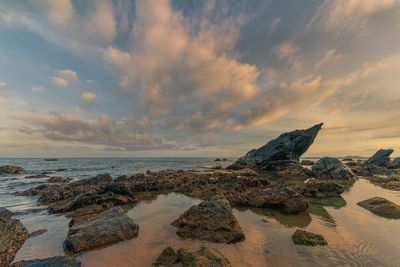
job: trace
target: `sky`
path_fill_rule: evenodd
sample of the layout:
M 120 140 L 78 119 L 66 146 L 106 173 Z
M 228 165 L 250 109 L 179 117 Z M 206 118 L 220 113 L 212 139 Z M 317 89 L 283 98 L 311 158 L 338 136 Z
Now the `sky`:
M 237 157 L 284 132 L 307 128 L 322 121 L 325 125 L 306 156 L 370 155 L 380 148 L 393 148 L 397 156 L 400 152 L 400 0 L 286 0 L 250 0 L 246 1 L 214 0 L 205 1 L 185 0 L 93 0 L 1 0 L 0 6 L 0 157 L 115 157 L 214 156 Z

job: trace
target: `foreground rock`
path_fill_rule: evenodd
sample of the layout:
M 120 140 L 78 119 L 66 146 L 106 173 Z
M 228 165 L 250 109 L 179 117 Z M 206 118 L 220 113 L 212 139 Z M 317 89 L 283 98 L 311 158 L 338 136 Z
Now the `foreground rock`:
M 364 163 L 367 165 L 374 165 L 386 167 L 390 161 L 390 155 L 394 152 L 393 149 L 380 149 L 370 158 Z
M 22 168 L 23 167 L 17 166 L 8 165 L 0 167 L 0 174 L 20 174 L 26 171 Z
M 375 197 L 356 203 L 360 206 L 382 217 L 393 219 L 400 219 L 400 206 L 384 198 L 379 197 Z
M 292 236 L 292 238 L 293 242 L 297 245 L 316 246 L 321 245 L 319 246 L 327 245 L 327 243 L 323 236 L 321 235 L 301 230 L 296 230 Z
M 179 249 L 176 254 L 173 249 L 169 247 L 165 249 L 159 257 L 153 264 L 153 266 L 164 267 L 176 266 L 191 267 L 227 267 L 231 266 L 230 262 L 224 257 L 222 253 L 215 249 L 211 247 L 207 246 L 202 246 L 197 252 L 193 252 L 189 250 L 185 249 Z
M 297 130 L 282 134 L 277 138 L 270 141 L 265 145 L 257 149 L 254 149 L 250 151 L 244 156 L 238 159 L 234 164 L 234 166 L 239 166 L 262 169 L 265 170 L 275 170 L 277 166 L 280 166 L 288 164 L 299 164 L 300 156 L 304 154 L 313 143 L 322 126 L 322 123 L 305 130 Z
M 118 242 L 136 237 L 138 234 L 139 226 L 133 222 L 133 220 L 127 216 L 121 207 L 116 207 L 82 221 L 76 222 L 72 221 L 67 238 L 64 243 L 64 246 L 67 251 L 75 252 L 75 253 L 105 246 L 114 244 Z
M 324 198 L 327 197 L 335 197 L 339 196 L 345 191 L 345 187 L 333 181 L 317 180 L 313 178 L 312 178 L 305 181 L 303 195 L 310 197 Z
M 56 257 L 49 258 L 43 259 L 29 260 L 25 260 L 18 262 L 12 264 L 11 267 L 80 267 L 81 265 L 80 263 L 75 260 L 75 258 L 68 258 L 64 256 L 58 256 Z
M 4 208 L 0 208 L 0 266 L 8 266 L 13 260 L 15 255 L 20 248 L 28 237 L 28 232 L 18 219 L 11 219 L 12 213 Z
M 184 238 L 190 238 L 204 240 L 221 243 L 232 243 L 244 240 L 245 238 L 244 234 L 237 220 L 234 216 L 229 203 L 226 199 L 220 196 L 214 196 L 207 200 L 202 202 L 198 205 L 193 206 L 176 220 L 171 224 L 178 228 L 177 234 Z
M 319 160 L 312 166 L 312 170 L 315 175 L 317 178 L 328 179 L 349 180 L 354 178 L 355 176 L 353 172 L 339 160 L 337 158 L 329 157 L 324 157 Z

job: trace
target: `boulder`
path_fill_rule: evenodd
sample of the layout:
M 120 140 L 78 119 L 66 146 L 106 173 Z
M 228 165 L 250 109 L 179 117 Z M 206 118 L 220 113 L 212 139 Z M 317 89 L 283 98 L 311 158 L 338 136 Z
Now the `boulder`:
M 356 203 L 360 206 L 382 217 L 393 219 L 400 219 L 400 206 L 384 198 L 380 197 L 375 197 Z
M 234 216 L 229 202 L 223 197 L 216 195 L 202 202 L 198 205 L 193 206 L 172 223 L 172 225 L 178 228 L 177 234 L 184 238 L 190 238 L 210 241 L 220 243 L 232 243 L 244 240 L 245 238 L 244 234 L 237 220 Z
M 173 248 L 169 247 L 163 250 L 163 251 L 153 264 L 154 267 L 168 267 L 173 266 L 179 263 L 180 260 L 178 256 L 175 252 Z
M 115 207 L 104 212 L 81 221 L 73 223 L 70 227 L 67 238 L 64 243 L 65 250 L 75 253 L 114 244 L 121 241 L 131 239 L 138 235 L 139 227 L 131 218 L 127 216 L 121 207 Z
M 323 124 L 322 123 L 305 130 L 297 130 L 282 134 L 278 137 L 270 141 L 260 148 L 251 150 L 244 156 L 238 159 L 234 164 L 234 166 L 241 165 L 253 168 L 266 169 L 271 169 L 278 161 L 280 166 L 285 163 L 297 162 L 298 164 L 300 156 L 304 154 L 312 144 Z
M 330 179 L 349 180 L 354 178 L 355 176 L 353 172 L 339 160 L 337 158 L 329 157 L 324 157 L 319 160 L 312 166 L 312 170 L 317 178 Z
M 334 182 L 333 181 L 317 180 L 313 178 L 311 178 L 306 180 L 304 184 L 303 195 L 304 195 L 308 197 L 317 197 L 321 198 L 330 197 L 334 197 L 338 196 L 345 191 L 345 187 Z
M 390 160 L 390 155 L 394 152 L 393 149 L 380 149 L 370 158 L 364 163 L 367 165 L 372 165 L 372 164 L 385 167 L 389 164 Z
M 311 160 L 303 160 L 299 163 L 302 165 L 310 166 L 314 165 L 315 162 Z
M 22 168 L 23 167 L 17 166 L 8 165 L 0 167 L 0 175 L 1 173 L 8 174 L 20 174 L 26 171 Z
M 210 267 L 208 266 L 217 267 L 230 267 L 231 265 L 229 261 L 224 257 L 222 253 L 215 249 L 209 246 L 202 246 L 199 251 L 195 252 L 190 251 L 185 249 L 178 250 L 178 256 L 183 267 Z
M 388 164 L 388 167 L 393 169 L 400 168 L 400 157 L 398 157 L 394 159 Z
M 270 188 L 264 189 L 256 188 L 250 189 L 246 191 L 241 194 L 230 196 L 230 200 L 234 205 L 241 206 L 245 206 L 267 208 L 282 208 L 285 212 L 290 213 L 297 213 L 303 211 L 307 209 L 309 205 L 307 199 L 303 195 L 296 191 L 288 187 L 279 187 L 275 188 Z
M 293 239 L 294 244 L 298 245 L 315 246 L 319 245 L 323 246 L 328 244 L 322 235 L 309 232 L 301 230 L 296 230 L 292 236 L 292 241 Z
M 4 208 L 0 208 L 0 266 L 8 266 L 13 260 L 15 255 L 20 248 L 28 237 L 28 232 L 18 219 L 11 219 L 12 212 Z

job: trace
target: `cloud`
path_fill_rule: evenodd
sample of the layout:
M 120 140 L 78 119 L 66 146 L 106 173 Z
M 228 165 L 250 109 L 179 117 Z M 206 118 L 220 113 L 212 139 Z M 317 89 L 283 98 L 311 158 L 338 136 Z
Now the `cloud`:
M 5 100 L 5 98 L 6 98 L 4 94 L 5 88 L 7 84 L 4 82 L 0 81 L 0 104 L 3 104 Z
M 52 77 L 52 81 L 57 85 L 63 87 L 67 87 L 71 84 L 70 83 L 80 84 L 80 81 L 76 72 L 68 69 L 64 69 L 66 70 L 57 70 L 55 76 Z
M 105 0 L 98 0 L 95 7 L 94 11 L 90 15 L 89 21 L 85 24 L 86 28 L 86 31 L 90 34 L 95 38 L 99 38 L 107 42 L 111 42 L 117 33 L 116 30 L 116 24 L 114 16 L 114 9 L 111 1 Z
M 74 15 L 74 11 L 73 6 L 70 0 L 59 0 L 55 1 L 49 0 L 44 0 L 41 4 L 45 5 L 48 9 L 47 15 L 49 20 L 55 24 L 63 26 L 70 22 Z
M 316 64 L 316 68 L 320 68 L 321 67 L 332 63 L 338 60 L 343 56 L 342 54 L 337 52 L 336 49 L 327 49 L 323 54 L 321 58 Z
M 96 98 L 96 94 L 92 92 L 83 92 L 80 97 L 80 98 L 84 103 L 88 104 L 93 102 Z
M 46 89 L 45 87 L 36 85 L 32 87 L 31 90 L 36 93 L 41 93 L 45 91 Z
M 299 49 L 294 42 L 288 41 L 286 41 L 280 44 L 275 47 L 275 52 L 280 58 L 285 59 L 291 58 L 294 56 L 295 56 Z

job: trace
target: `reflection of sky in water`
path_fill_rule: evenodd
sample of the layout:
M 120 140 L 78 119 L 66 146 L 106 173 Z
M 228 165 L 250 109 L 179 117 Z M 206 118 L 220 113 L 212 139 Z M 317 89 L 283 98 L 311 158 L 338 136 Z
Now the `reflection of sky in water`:
M 253 209 L 234 209 L 234 213 L 240 224 L 246 236 L 245 241 L 234 244 L 211 244 L 226 256 L 234 266 L 380 266 L 399 266 L 400 262 L 400 225 L 399 221 L 381 218 L 356 205 L 357 202 L 374 196 L 381 196 L 400 204 L 400 192 L 389 191 L 375 186 L 365 180 L 358 180 L 350 190 L 342 195 L 347 205 L 339 208 L 325 206 L 323 212 L 313 210 L 312 214 L 285 215 L 273 210 Z M 199 203 L 199 200 L 173 193 L 166 195 L 161 195 L 155 200 L 142 203 L 127 212 L 140 226 L 139 236 L 131 240 L 125 241 L 109 247 L 86 253 L 80 257 L 84 266 L 149 266 L 155 260 L 165 247 L 197 249 L 201 244 L 206 242 L 180 239 L 175 233 L 176 229 L 169 224 L 193 205 Z M 49 227 L 49 232 L 27 241 L 17 255 L 17 259 L 40 258 L 62 254 L 62 243 L 66 234 L 68 221 L 61 216 L 55 217 L 38 214 L 21 218 L 30 231 Z M 313 247 L 295 246 L 290 238 L 296 228 L 302 228 L 309 231 L 323 234 L 329 245 L 325 247 Z

